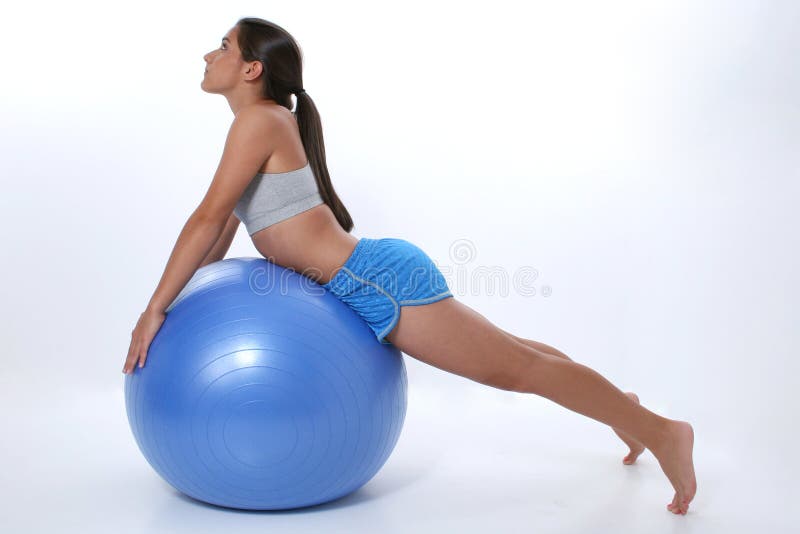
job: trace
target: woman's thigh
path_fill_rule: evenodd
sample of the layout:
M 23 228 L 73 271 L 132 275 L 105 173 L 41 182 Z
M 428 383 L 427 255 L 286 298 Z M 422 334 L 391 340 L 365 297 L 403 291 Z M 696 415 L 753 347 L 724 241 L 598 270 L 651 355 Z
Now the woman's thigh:
M 520 391 L 523 385 L 528 388 L 533 365 L 541 354 L 510 336 L 472 308 L 452 297 L 429 304 L 401 307 L 399 320 L 386 339 L 407 355 L 441 369 L 490 386 L 513 391 Z

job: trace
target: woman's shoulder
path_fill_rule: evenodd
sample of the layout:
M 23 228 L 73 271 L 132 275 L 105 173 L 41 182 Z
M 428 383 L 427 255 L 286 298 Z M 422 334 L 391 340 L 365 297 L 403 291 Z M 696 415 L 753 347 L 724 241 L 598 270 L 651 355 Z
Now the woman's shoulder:
M 235 118 L 246 118 L 254 120 L 263 121 L 274 126 L 286 124 L 288 120 L 293 120 L 293 116 L 289 110 L 283 106 L 265 101 L 252 103 L 241 107 L 236 113 Z
M 283 137 L 293 129 L 293 119 L 289 110 L 277 105 L 267 105 L 260 103 L 251 103 L 243 106 L 236 111 L 231 126 L 231 130 L 250 131 L 260 136 L 266 136 L 279 138 Z
M 244 120 L 254 127 L 259 136 L 261 143 L 268 145 L 269 155 L 258 173 L 281 173 L 287 164 L 289 169 L 295 170 L 301 166 L 296 161 L 307 160 L 301 139 L 298 125 L 290 110 L 277 104 L 267 104 L 259 102 L 244 106 L 237 111 L 237 119 Z M 266 168 L 269 160 L 273 160 L 272 170 Z M 277 163 L 278 169 L 274 168 Z

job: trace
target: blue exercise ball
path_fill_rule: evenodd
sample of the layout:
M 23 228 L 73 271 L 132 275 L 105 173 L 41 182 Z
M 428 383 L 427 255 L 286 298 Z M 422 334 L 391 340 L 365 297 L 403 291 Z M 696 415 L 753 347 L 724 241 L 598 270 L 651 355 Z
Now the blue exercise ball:
M 155 471 L 177 490 L 200 501 L 231 508 L 255 510 L 276 510 L 311 506 L 340 498 L 362 487 L 380 470 L 394 449 L 403 425 L 407 404 L 407 375 L 401 352 L 396 347 L 378 342 L 370 328 L 355 312 L 312 279 L 261 258 L 231 258 L 200 267 L 168 309 L 165 320 L 150 346 L 145 366 L 125 375 L 125 400 L 128 420 L 139 449 Z

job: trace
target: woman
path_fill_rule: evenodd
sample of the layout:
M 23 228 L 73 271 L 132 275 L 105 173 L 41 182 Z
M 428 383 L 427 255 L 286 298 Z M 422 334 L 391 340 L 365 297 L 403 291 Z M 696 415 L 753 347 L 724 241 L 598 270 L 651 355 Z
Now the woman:
M 502 390 L 534 393 L 611 426 L 631 450 L 622 462 L 631 465 L 646 447 L 652 451 L 676 491 L 668 510 L 684 515 L 697 490 L 692 460 L 693 430 L 688 422 L 666 419 L 642 407 L 634 393 L 625 394 L 599 374 L 546 344 L 508 334 L 453 297 L 441 274 L 424 252 L 404 239 L 358 239 L 350 233 L 354 223 L 334 190 L 327 171 L 321 123 L 313 101 L 303 89 L 301 51 L 292 37 L 279 26 L 261 19 L 243 18 L 225 34 L 220 47 L 204 56 L 207 66 L 201 88 L 206 92 L 225 95 L 234 115 L 218 169 L 202 201 L 182 229 L 154 295 L 135 326 L 123 373 L 133 372 L 137 361 L 143 367 L 149 346 L 164 320 L 167 308 L 199 267 L 223 259 L 242 219 L 258 251 L 270 260 L 311 277 L 353 308 L 366 321 L 380 342 L 393 344 L 404 353 L 436 367 Z M 296 113 L 290 112 L 291 93 L 297 96 Z

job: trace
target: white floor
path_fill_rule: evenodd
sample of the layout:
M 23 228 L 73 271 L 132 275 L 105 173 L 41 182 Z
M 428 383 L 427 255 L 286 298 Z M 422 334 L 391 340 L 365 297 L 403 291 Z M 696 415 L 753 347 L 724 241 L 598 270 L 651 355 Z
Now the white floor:
M 676 516 L 665 509 L 673 493 L 655 458 L 646 451 L 632 467 L 620 463 L 627 449 L 607 427 L 539 397 L 498 391 L 453 376 L 462 386 L 449 389 L 464 393 L 457 398 L 410 382 L 408 411 L 403 432 L 393 454 L 376 477 L 356 492 L 333 503 L 287 512 L 236 511 L 200 503 L 177 492 L 155 473 L 138 450 L 126 421 L 121 372 L 118 387 L 108 391 L 69 392 L 67 384 L 7 385 L 0 394 L 3 432 L 0 532 L 11 533 L 204 532 L 374 532 L 387 533 L 424 532 L 578 532 L 673 533 L 799 532 L 796 512 L 798 463 L 791 450 L 791 436 L 749 434 L 750 441 L 734 440 L 735 428 L 727 435 L 709 436 L 713 421 L 692 420 L 696 435 L 694 459 L 698 478 L 698 493 L 687 516 Z M 642 402 L 646 405 L 647 392 L 641 391 Z

